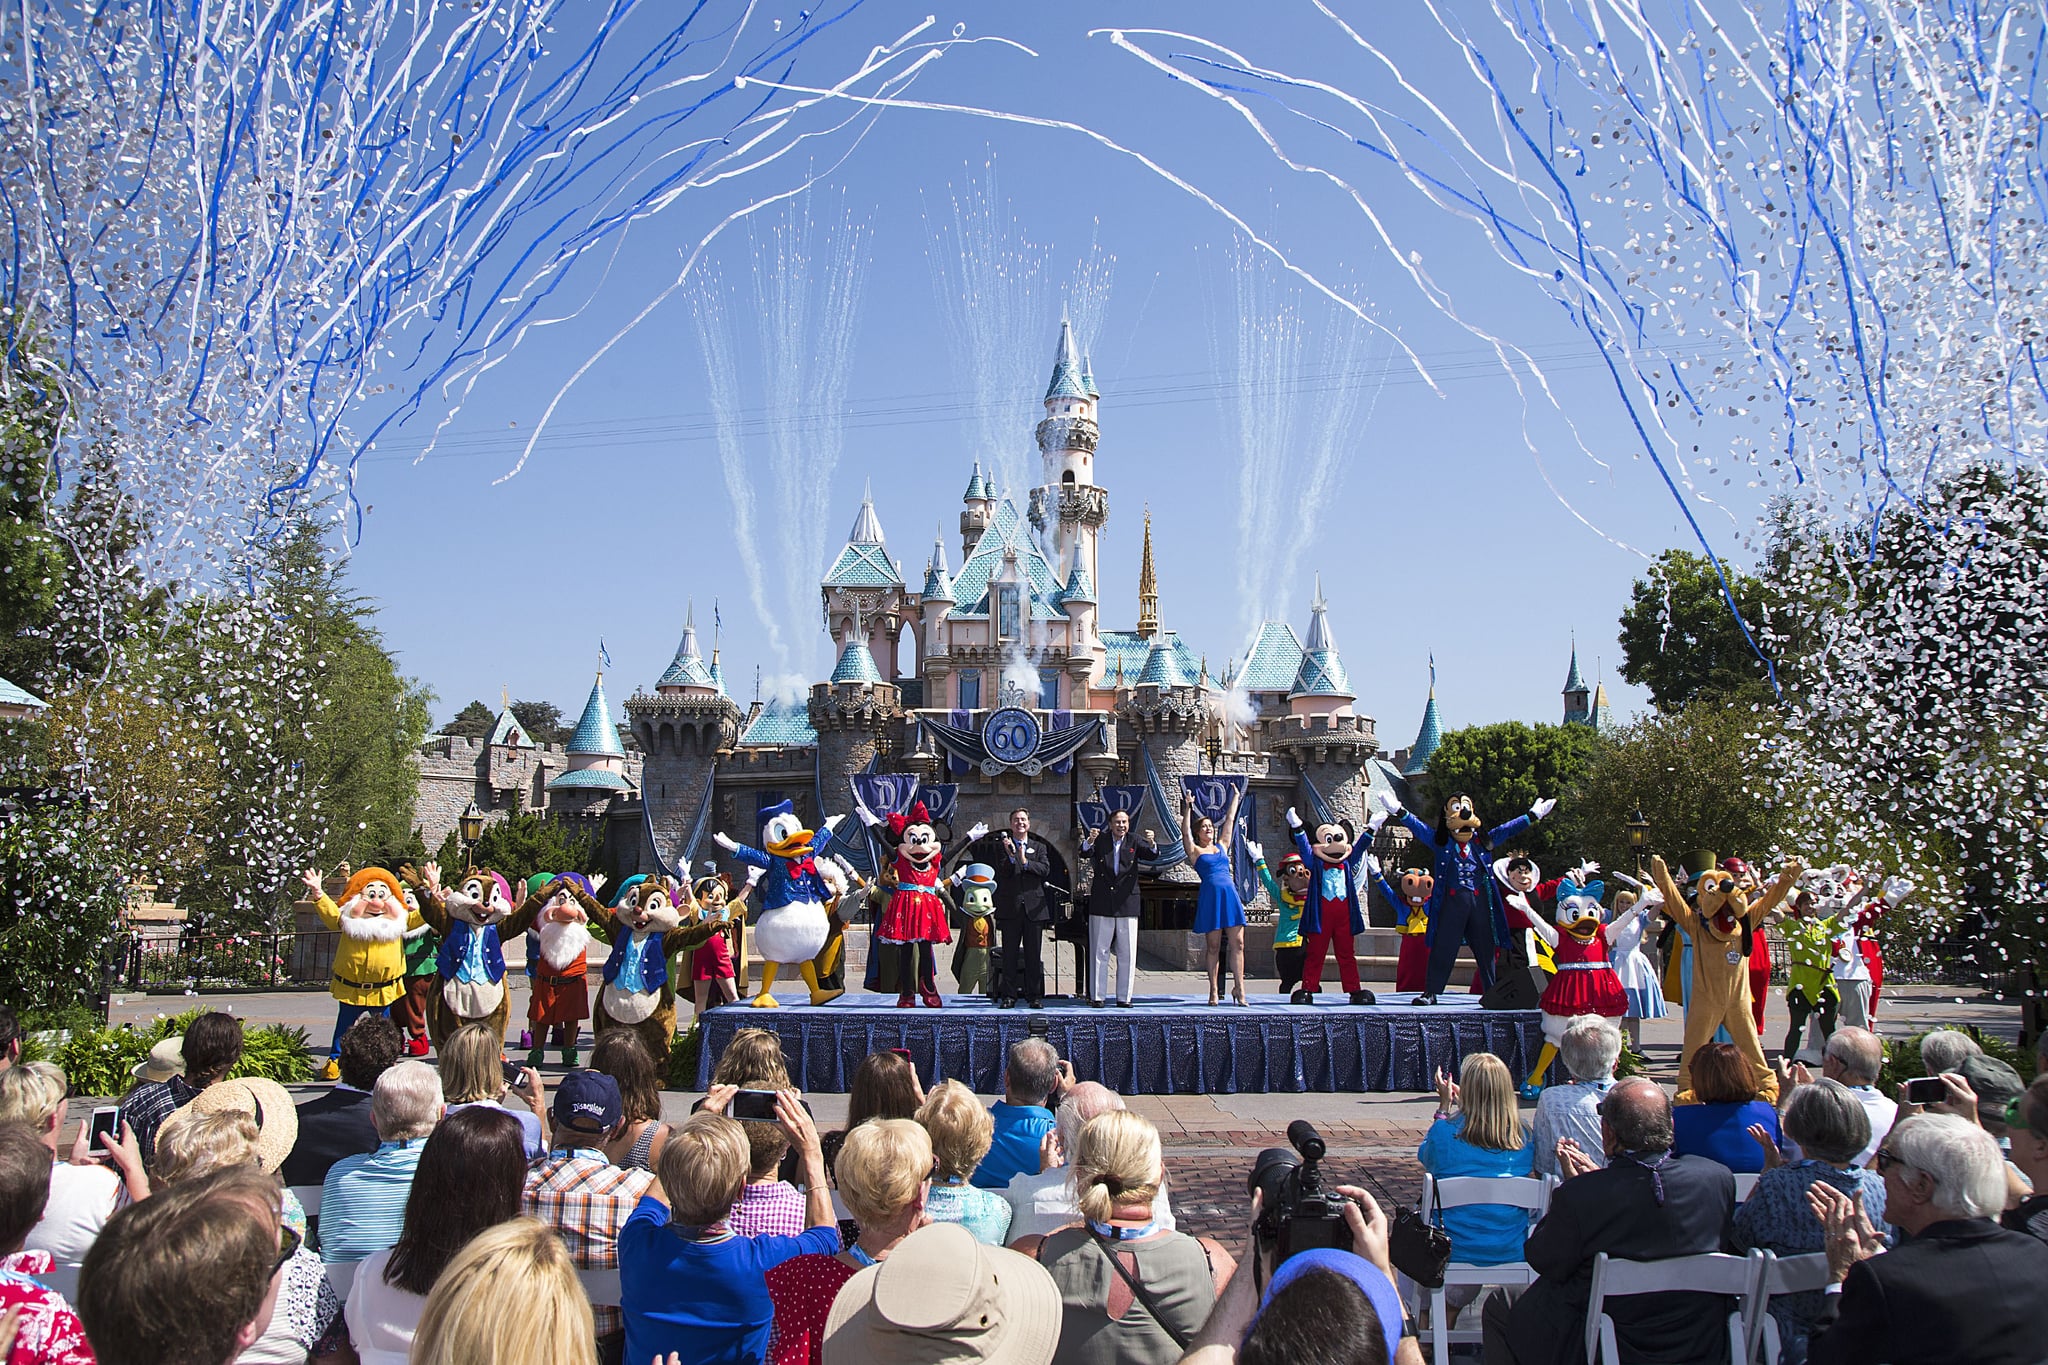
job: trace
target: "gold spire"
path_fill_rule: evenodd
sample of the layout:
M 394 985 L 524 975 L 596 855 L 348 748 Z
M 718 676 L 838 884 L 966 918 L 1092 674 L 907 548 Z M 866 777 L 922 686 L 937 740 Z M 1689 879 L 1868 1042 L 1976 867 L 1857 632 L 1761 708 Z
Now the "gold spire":
M 1153 560 L 1149 506 L 1145 510 L 1143 542 L 1139 580 L 1139 614 L 1135 633 L 1142 638 L 1150 638 L 1158 631 L 1158 594 L 1156 573 Z

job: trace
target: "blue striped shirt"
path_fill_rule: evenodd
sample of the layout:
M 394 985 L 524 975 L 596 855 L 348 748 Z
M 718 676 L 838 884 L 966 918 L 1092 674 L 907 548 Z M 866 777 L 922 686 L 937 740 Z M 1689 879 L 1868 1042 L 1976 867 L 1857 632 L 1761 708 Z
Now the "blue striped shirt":
M 425 1138 L 382 1142 L 375 1152 L 346 1157 L 333 1164 L 324 1181 L 319 1219 L 320 1249 L 323 1262 L 350 1264 L 394 1245 L 401 1235 L 405 1207 Z

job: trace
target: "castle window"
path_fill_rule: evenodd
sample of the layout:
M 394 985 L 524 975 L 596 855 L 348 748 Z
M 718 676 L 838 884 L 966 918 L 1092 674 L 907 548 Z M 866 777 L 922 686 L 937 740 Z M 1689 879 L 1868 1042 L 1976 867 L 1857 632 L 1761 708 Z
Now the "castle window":
M 1002 640 L 1014 640 L 1019 638 L 1021 633 L 1021 600 L 1020 585 L 1013 583 L 997 584 L 995 598 L 997 622 L 997 639 Z
M 967 710 L 975 710 L 981 706 L 981 686 L 982 676 L 980 670 L 962 670 L 958 675 L 958 709 Z
M 1076 483 L 1076 476 L 1073 470 L 1068 470 L 1062 473 L 1062 484 L 1072 485 Z

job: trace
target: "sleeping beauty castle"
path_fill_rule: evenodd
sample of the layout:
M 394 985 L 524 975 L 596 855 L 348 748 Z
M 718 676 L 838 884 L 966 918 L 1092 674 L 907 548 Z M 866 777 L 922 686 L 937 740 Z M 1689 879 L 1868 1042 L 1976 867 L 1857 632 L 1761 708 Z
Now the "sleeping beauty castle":
M 717 648 L 704 651 L 692 615 L 667 670 L 622 705 L 634 750 L 624 747 L 600 677 L 572 739 L 559 749 L 537 746 L 507 714 L 487 741 L 436 738 L 422 755 L 422 820 L 431 845 L 469 799 L 489 818 L 528 808 L 600 829 L 614 874 L 707 868 L 714 831 L 751 835 L 760 811 L 788 799 L 810 827 L 852 810 L 856 780 L 868 794 L 920 790 L 957 836 L 979 821 L 999 829 L 1017 806 L 1031 810 L 1034 829 L 1077 864 L 1076 806 L 1111 796 L 1166 845 L 1175 845 L 1182 777 L 1243 774 L 1250 837 L 1283 844 L 1287 807 L 1364 822 L 1375 787 L 1412 799 L 1406 783 L 1423 772 L 1439 735 L 1433 689 L 1415 745 L 1389 757 L 1369 716 L 1360 713 L 1317 583 L 1303 632 L 1287 621 L 1265 622 L 1247 655 L 1213 678 L 1191 646 L 1164 622 L 1146 514 L 1134 623 L 1112 627 L 1099 594 L 1098 544 L 1112 518 L 1111 493 L 1098 478 L 1101 393 L 1064 323 L 1036 431 L 1043 476 L 1022 507 L 995 489 L 976 463 L 961 498 L 957 565 L 943 536 L 932 545 L 921 574 L 904 575 L 869 498 L 862 501 L 846 541 L 820 583 L 823 620 L 835 646 L 835 668 L 799 702 L 742 703 L 729 693 Z M 1178 865 L 1144 881 L 1144 927 L 1170 929 L 1191 902 L 1191 876 Z M 832 849 L 862 866 L 871 854 L 850 815 Z M 914 664 L 901 672 L 905 636 Z

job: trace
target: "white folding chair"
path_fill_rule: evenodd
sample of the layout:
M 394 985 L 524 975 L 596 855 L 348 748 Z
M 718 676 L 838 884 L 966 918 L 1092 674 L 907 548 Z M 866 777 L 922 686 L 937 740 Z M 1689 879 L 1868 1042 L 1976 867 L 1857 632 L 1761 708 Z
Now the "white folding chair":
M 1595 1256 L 1587 1311 L 1585 1345 L 1588 1365 L 1621 1365 L 1614 1321 L 1604 1310 L 1605 1299 L 1656 1293 L 1690 1292 L 1728 1295 L 1739 1299 L 1738 1307 L 1728 1314 L 1727 1325 L 1731 1361 L 1745 1361 L 1746 1330 L 1763 1264 L 1761 1251 L 1743 1257 L 1719 1253 L 1696 1254 L 1652 1261 L 1616 1259 L 1603 1252 Z M 1692 1365 L 1673 1361 L 1654 1365 Z
M 594 1306 L 618 1306 L 622 1300 L 620 1271 L 616 1268 L 606 1269 L 583 1269 L 576 1272 L 589 1302 Z
M 1548 1179 L 1533 1177 L 1447 1177 L 1439 1181 L 1425 1173 L 1420 1211 L 1426 1220 L 1439 1204 L 1444 1210 L 1473 1205 L 1506 1205 L 1526 1210 L 1533 1222 L 1547 1212 L 1552 1184 Z M 1454 1261 L 1447 1267 L 1444 1284 L 1429 1291 L 1426 1324 L 1418 1324 L 1418 1336 L 1430 1338 L 1434 1365 L 1448 1365 L 1450 1345 L 1481 1342 L 1484 1333 L 1477 1327 L 1450 1329 L 1446 1290 L 1452 1285 L 1526 1287 L 1535 1276 L 1525 1261 L 1482 1266 Z
M 1761 1251 L 1762 1266 L 1746 1336 L 1747 1354 L 1743 1357 L 1744 1365 L 1778 1365 L 1782 1350 L 1779 1327 L 1767 1310 L 1772 1296 L 1823 1290 L 1829 1282 L 1830 1274 L 1826 1253 L 1812 1253 L 1782 1258 L 1769 1251 Z
M 309 1220 L 319 1217 L 323 1185 L 319 1184 L 310 1185 L 293 1185 L 288 1188 L 297 1199 Z
M 1735 1189 L 1735 1199 L 1737 1204 L 1741 1204 L 1751 1197 L 1760 1179 L 1760 1173 L 1751 1173 L 1737 1172 L 1733 1174 Z
M 324 1270 L 327 1280 L 337 1300 L 345 1302 L 351 1289 L 358 1267 L 359 1262 L 344 1262 L 342 1263 L 325 1263 Z

